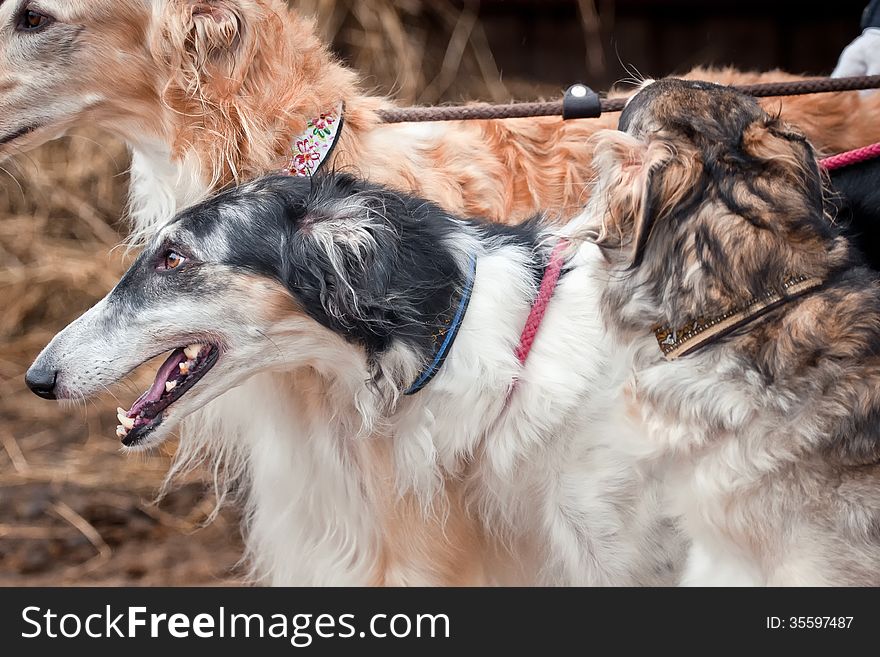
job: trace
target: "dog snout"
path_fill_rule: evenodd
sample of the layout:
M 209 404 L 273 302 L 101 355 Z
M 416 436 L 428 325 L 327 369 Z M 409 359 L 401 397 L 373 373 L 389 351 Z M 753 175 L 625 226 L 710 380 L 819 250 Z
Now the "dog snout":
M 25 378 L 25 381 L 29 389 L 38 396 L 44 399 L 53 400 L 57 399 L 56 393 L 59 371 L 54 367 L 47 364 L 43 364 L 38 361 L 28 371 Z

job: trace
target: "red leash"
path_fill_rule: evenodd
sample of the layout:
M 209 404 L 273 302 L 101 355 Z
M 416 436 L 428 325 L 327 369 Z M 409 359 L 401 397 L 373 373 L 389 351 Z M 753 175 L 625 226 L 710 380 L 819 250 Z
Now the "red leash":
M 570 245 L 567 240 L 561 239 L 554 248 L 541 282 L 538 294 L 534 301 L 528 318 L 520 338 L 520 342 L 515 353 L 521 364 L 525 365 L 550 301 L 557 286 L 564 263 L 563 252 Z
M 821 167 L 828 171 L 832 171 L 871 160 L 880 156 L 880 142 L 872 145 L 839 154 L 822 159 L 819 163 Z
M 522 367 L 524 366 L 531 350 L 545 315 L 548 306 L 557 286 L 564 263 L 563 251 L 569 246 L 568 240 L 561 239 L 556 245 L 551 253 L 549 261 L 542 277 L 538 293 L 534 300 L 526 323 L 521 335 L 519 345 L 514 352 Z M 493 427 L 497 425 L 505 415 L 509 408 L 512 397 L 519 384 L 519 377 L 515 375 L 508 390 L 501 414 L 494 422 Z

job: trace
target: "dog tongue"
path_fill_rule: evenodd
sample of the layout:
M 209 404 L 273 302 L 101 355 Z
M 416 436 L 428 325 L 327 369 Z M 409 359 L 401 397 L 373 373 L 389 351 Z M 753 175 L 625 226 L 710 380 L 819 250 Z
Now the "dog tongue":
M 157 374 L 154 382 L 150 389 L 146 392 L 136 401 L 127 415 L 130 418 L 136 418 L 146 405 L 159 400 L 165 391 L 165 383 L 170 380 L 177 372 L 181 363 L 187 360 L 186 356 L 183 349 L 176 349 L 168 358 L 160 368 Z

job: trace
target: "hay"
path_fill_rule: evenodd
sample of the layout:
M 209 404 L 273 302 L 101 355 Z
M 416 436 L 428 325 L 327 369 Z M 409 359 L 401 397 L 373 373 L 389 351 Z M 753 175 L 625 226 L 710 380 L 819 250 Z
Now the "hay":
M 482 26 L 477 19 L 478 0 L 466 0 L 462 3 L 444 1 L 432 2 L 413 0 L 372 0 L 368 3 L 357 0 L 302 0 L 295 5 L 304 13 L 316 17 L 320 33 L 325 40 L 335 44 L 336 50 L 381 94 L 392 94 L 402 103 L 434 104 L 438 102 L 477 99 L 501 102 L 510 100 L 510 93 L 503 83 Z

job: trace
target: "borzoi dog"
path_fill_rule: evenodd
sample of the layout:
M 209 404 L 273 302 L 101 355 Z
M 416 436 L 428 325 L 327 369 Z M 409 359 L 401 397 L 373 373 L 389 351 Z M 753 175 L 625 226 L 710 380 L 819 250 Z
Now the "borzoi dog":
M 456 218 L 432 204 L 345 176 L 330 176 L 312 181 L 288 177 L 260 179 L 184 212 L 157 234 L 108 297 L 58 335 L 32 366 L 27 379 L 35 392 L 49 398 L 77 399 L 94 395 L 155 355 L 171 351 L 150 389 L 127 411 L 120 409 L 119 437 L 128 448 L 143 449 L 159 444 L 185 418 L 201 406 L 224 403 L 224 393 L 263 372 L 264 383 L 249 403 L 255 429 L 233 440 L 220 435 L 206 439 L 249 472 L 249 548 L 257 572 L 267 581 L 346 584 L 384 580 L 387 554 L 400 554 L 401 529 L 390 502 L 370 490 L 414 494 L 419 513 L 444 515 L 442 488 L 452 482 L 461 488 L 469 511 L 498 546 L 492 582 L 622 585 L 675 583 L 684 545 L 660 511 L 650 472 L 614 448 L 626 428 L 605 410 L 616 407 L 607 381 L 614 378 L 614 362 L 606 352 L 590 265 L 599 253 L 594 246 L 554 248 L 554 233 L 536 221 L 514 228 Z M 551 265 L 559 277 L 529 357 L 515 353 L 534 298 L 546 285 Z M 302 562 L 289 557 L 303 530 L 335 537 L 335 550 Z M 308 516 L 289 523 L 290 499 L 303 496 L 314 504 Z M 394 472 L 372 470 L 376 453 L 393 453 Z M 304 454 L 292 434 L 313 446 Z
M 684 582 L 699 585 L 880 585 L 880 282 L 858 259 L 829 218 L 822 178 L 810 143 L 775 116 L 768 116 L 752 99 L 714 85 L 668 80 L 651 84 L 631 101 L 621 118 L 621 131 L 603 133 L 597 140 L 598 187 L 587 213 L 606 258 L 599 271 L 604 311 L 622 357 L 629 354 L 635 367 L 623 392 L 636 430 L 623 435 L 640 439 L 627 448 L 662 463 L 665 493 L 691 544 Z
M 317 39 L 312 24 L 276 0 L 9 0 L 0 3 L 0 158 L 33 148 L 77 125 L 97 126 L 125 140 L 132 149 L 131 213 L 136 236 L 149 238 L 180 209 L 204 198 L 220 186 L 285 168 L 299 173 L 322 162 L 433 200 L 448 210 L 514 224 L 542 210 L 562 220 L 581 211 L 593 175 L 591 134 L 616 122 L 615 114 L 591 122 L 538 119 L 383 126 L 375 113 L 390 102 L 364 93 L 356 75 L 342 66 Z M 425 525 L 406 501 L 393 511 L 403 553 L 389 557 L 385 582 L 461 583 L 470 566 L 473 542 L 480 540 L 477 529 L 461 514 L 455 486 L 447 485 L 448 521 Z M 865 98 L 855 93 L 768 100 L 828 151 L 838 151 L 880 140 L 880 93 Z M 304 485 L 291 493 L 283 518 L 299 539 L 288 546 L 289 560 L 317 566 L 318 555 L 345 554 L 343 538 L 356 530 L 335 509 L 336 497 L 320 498 L 324 489 Z M 182 442 L 181 463 L 192 457 L 193 446 L 213 444 L 206 439 L 222 435 L 225 442 L 254 438 L 261 430 L 252 405 L 272 384 L 268 377 L 257 376 L 190 424 Z M 332 476 L 322 468 L 323 456 L 309 441 L 296 439 L 302 465 L 295 477 L 314 482 Z M 727 71 L 696 71 L 693 75 L 726 83 L 758 81 L 764 77 Z M 395 495 L 379 483 L 376 494 L 394 506 Z M 376 454 L 372 469 L 388 469 L 387 455 Z M 309 520 L 318 510 L 326 520 L 324 528 Z

